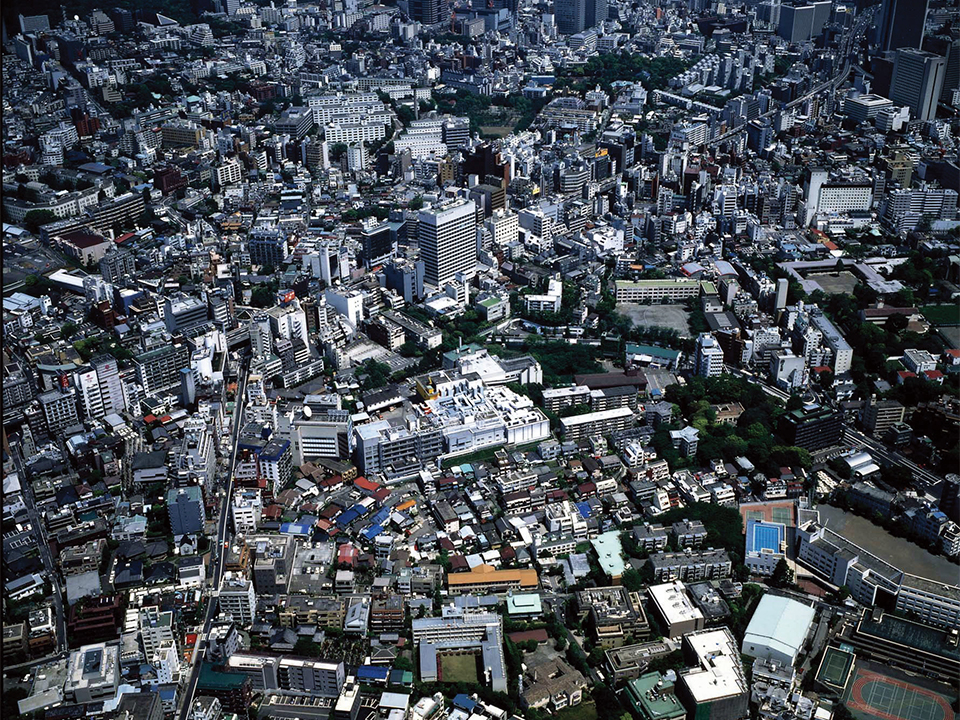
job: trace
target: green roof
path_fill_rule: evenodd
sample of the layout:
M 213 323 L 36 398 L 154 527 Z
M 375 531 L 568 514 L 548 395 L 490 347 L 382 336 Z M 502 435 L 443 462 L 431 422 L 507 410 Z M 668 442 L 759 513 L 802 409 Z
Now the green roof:
M 598 561 L 605 573 L 612 578 L 621 576 L 625 570 L 625 565 L 622 555 L 622 546 L 620 540 L 619 533 L 615 531 L 609 531 L 592 540 L 591 543 L 598 556 Z
M 480 302 L 479 304 L 485 307 L 492 307 L 500 303 L 502 299 L 495 297 L 488 297 Z
M 204 662 L 202 666 L 197 686 L 197 690 L 231 690 L 241 688 L 247 675 L 236 673 L 226 673 L 217 671 L 208 663 Z
M 627 688 L 627 694 L 631 704 L 644 720 L 672 720 L 685 716 L 686 711 L 674 694 L 674 686 L 672 682 L 663 679 L 659 672 L 650 672 L 628 683 Z
M 633 343 L 626 343 L 625 350 L 627 354 L 638 354 L 649 355 L 669 360 L 674 360 L 680 355 L 680 351 L 649 345 L 645 345 Z

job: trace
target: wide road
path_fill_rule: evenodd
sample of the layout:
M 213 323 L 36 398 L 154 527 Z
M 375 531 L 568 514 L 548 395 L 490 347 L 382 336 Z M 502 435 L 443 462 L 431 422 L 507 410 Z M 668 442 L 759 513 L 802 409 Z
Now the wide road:
M 232 423 L 230 461 L 227 467 L 226 481 L 223 485 L 223 498 L 219 516 L 215 543 L 212 550 L 212 567 L 208 577 L 210 588 L 204 622 L 192 658 L 191 670 L 182 695 L 179 716 L 179 720 L 186 720 L 190 712 L 197 686 L 200 671 L 206 650 L 206 639 L 217 611 L 216 593 L 218 592 L 224 569 L 224 548 L 230 541 L 233 533 L 229 530 L 230 506 L 234 469 L 236 461 L 239 434 L 242 424 L 243 410 L 246 402 L 245 387 L 248 376 L 248 359 L 244 359 L 235 399 L 235 407 Z
M 818 85 L 806 94 L 787 103 L 786 108 L 791 109 L 804 103 L 813 97 L 828 89 L 834 91 L 845 81 L 853 66 L 850 57 L 854 49 L 853 40 L 863 34 L 872 25 L 873 10 L 869 9 L 861 14 L 844 34 L 839 45 L 839 55 L 845 59 L 841 70 L 832 78 Z M 745 123 L 709 141 L 708 145 L 716 145 L 745 132 L 749 126 Z M 772 118 L 782 109 L 778 106 L 760 115 L 757 119 Z
M 64 590 L 57 569 L 59 564 L 54 562 L 46 536 L 45 530 L 36 508 L 32 485 L 30 485 L 22 456 L 21 444 L 17 443 L 12 454 L 16 465 L 22 491 L 22 495 L 27 510 L 31 525 L 36 535 L 39 553 L 44 567 L 45 574 L 51 584 L 53 591 L 53 602 L 55 611 L 56 641 L 56 651 L 59 653 L 68 649 L 66 629 L 65 606 L 63 595 Z

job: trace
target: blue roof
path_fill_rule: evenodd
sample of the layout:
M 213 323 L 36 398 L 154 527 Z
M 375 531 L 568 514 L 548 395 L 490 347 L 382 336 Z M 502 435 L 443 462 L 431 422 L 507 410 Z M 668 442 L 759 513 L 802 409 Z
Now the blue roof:
M 461 693 L 456 695 L 452 701 L 454 706 L 471 713 L 477 705 L 477 703 L 465 694 Z
M 351 509 L 343 512 L 338 515 L 336 519 L 336 524 L 342 527 L 345 527 L 349 525 L 357 519 L 359 515 L 352 507 Z
M 361 534 L 367 539 L 371 540 L 381 533 L 383 530 L 383 526 L 376 524 L 371 526 L 364 530 Z
M 357 671 L 357 676 L 358 680 L 363 680 L 386 681 L 388 677 L 390 668 L 383 666 L 361 665 Z
M 280 534 L 299 535 L 306 536 L 310 534 L 310 526 L 305 524 L 293 523 L 282 523 L 280 527 Z
M 592 514 L 592 510 L 590 504 L 587 502 L 577 502 L 576 505 L 579 512 L 584 519 L 588 519 Z
M 351 507 L 350 511 L 356 512 L 358 516 L 364 515 L 370 510 L 364 505 L 359 503 Z
M 371 519 L 371 522 L 382 525 L 390 516 L 390 508 L 382 508 L 375 513 Z

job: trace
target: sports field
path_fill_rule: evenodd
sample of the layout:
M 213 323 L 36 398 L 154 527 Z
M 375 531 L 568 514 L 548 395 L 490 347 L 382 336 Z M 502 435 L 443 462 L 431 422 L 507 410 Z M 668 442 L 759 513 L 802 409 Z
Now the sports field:
M 795 526 L 794 515 L 794 501 L 771 501 L 773 502 L 746 503 L 740 507 L 745 531 L 749 520 L 760 520 L 782 524 L 789 528 Z
M 439 678 L 441 682 L 450 683 L 461 682 L 474 684 L 478 682 L 478 657 L 473 654 L 451 654 L 439 656 Z
M 953 714 L 948 699 L 937 693 L 906 681 L 887 676 L 858 666 L 855 671 L 846 691 L 844 701 L 848 708 L 858 717 L 866 719 L 875 718 L 879 720 L 952 720 Z
M 817 677 L 819 681 L 830 687 L 841 689 L 845 687 L 855 658 L 852 654 L 831 646 L 825 653 Z

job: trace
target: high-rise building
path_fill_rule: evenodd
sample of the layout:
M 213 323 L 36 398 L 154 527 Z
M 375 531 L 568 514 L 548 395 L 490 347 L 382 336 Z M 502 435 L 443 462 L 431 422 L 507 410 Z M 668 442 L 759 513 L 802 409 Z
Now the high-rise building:
M 923 49 L 944 57 L 946 61 L 945 75 L 940 97 L 940 101 L 948 104 L 952 103 L 953 92 L 960 89 L 960 40 L 947 35 L 937 35 L 924 37 Z
M 181 344 L 162 346 L 139 355 L 134 360 L 137 376 L 137 380 L 142 387 L 144 394 L 148 394 L 179 387 L 181 382 L 179 370 L 190 365 L 190 353 L 186 346 Z
M 124 280 L 133 276 L 136 271 L 135 257 L 132 252 L 125 250 L 116 249 L 108 252 L 100 259 L 99 264 L 100 273 L 105 282 L 116 285 L 121 284 Z
M 270 265 L 277 267 L 282 263 L 287 254 L 287 246 L 285 234 L 280 229 L 255 228 L 249 235 L 249 250 L 252 263 L 258 265 Z
M 830 11 L 832 4 L 829 0 L 815 0 L 811 2 L 797 2 L 781 5 L 777 33 L 787 41 L 796 43 L 809 41 L 817 37 L 823 32 L 823 28 L 830 17 Z
M 557 28 L 559 34 L 570 35 L 582 32 L 586 27 L 586 5 L 591 0 L 554 0 L 554 10 Z
M 52 436 L 56 436 L 61 430 L 79 423 L 76 392 L 75 388 L 69 387 L 61 389 L 57 389 L 41 394 L 38 398 L 44 414 L 48 431 Z
M 894 51 L 904 48 L 919 49 L 923 43 L 925 23 L 928 11 L 929 0 L 883 0 L 878 29 L 878 44 L 881 52 Z
M 842 414 L 827 407 L 817 406 L 810 406 L 792 411 L 782 416 L 780 423 L 780 433 L 788 444 L 810 450 L 817 450 L 838 444 L 842 436 L 843 427 Z
M 608 11 L 608 5 L 607 0 L 586 0 L 585 25 L 588 28 L 597 26 L 607 19 Z
M 232 616 L 234 622 L 244 626 L 251 624 L 254 618 L 256 607 L 256 595 L 252 581 L 240 576 L 235 576 L 228 571 L 223 577 L 218 598 L 220 612 Z
M 25 16 L 21 14 L 19 17 L 19 22 L 22 34 L 49 31 L 50 29 L 49 19 L 47 15 L 43 15 Z
M 386 223 L 380 224 L 372 223 L 364 228 L 361 234 L 362 252 L 362 258 L 364 266 L 369 269 L 378 264 L 384 263 L 395 255 L 397 247 L 396 238 L 390 226 Z
M 417 21 L 425 25 L 433 25 L 445 21 L 448 16 L 448 6 L 446 0 L 411 0 L 410 5 L 410 12 L 413 20 Z
M 140 609 L 139 614 L 139 628 L 146 658 L 152 658 L 155 652 L 160 649 L 162 643 L 175 643 L 173 612 L 169 611 L 161 612 L 158 606 L 147 606 Z
M 77 386 L 80 391 L 80 399 L 85 415 L 90 418 L 101 418 L 112 413 L 117 413 L 125 409 L 122 385 L 116 360 L 108 355 L 101 355 L 91 361 L 89 370 L 77 372 Z
M 913 48 L 904 48 L 897 51 L 891 83 L 890 99 L 896 104 L 909 107 L 913 116 L 919 120 L 929 120 L 934 119 L 946 72 L 946 61 L 944 57 L 925 51 Z
M 711 333 L 701 333 L 697 341 L 695 365 L 696 374 L 705 377 L 715 377 L 722 374 L 724 358 L 723 350 Z
M 476 235 L 477 217 L 476 204 L 470 200 L 442 207 L 421 210 L 419 214 L 419 239 L 421 255 L 425 265 L 424 281 L 436 286 L 453 279 L 458 272 L 473 277 L 478 256 Z
M 199 486 L 192 485 L 187 487 L 173 488 L 168 491 L 166 501 L 172 533 L 175 538 L 189 534 L 198 534 L 204 531 L 205 513 L 203 505 L 203 495 Z

